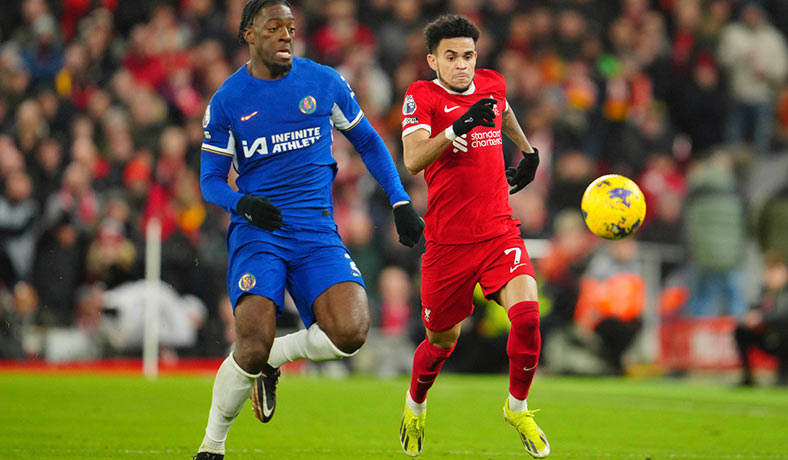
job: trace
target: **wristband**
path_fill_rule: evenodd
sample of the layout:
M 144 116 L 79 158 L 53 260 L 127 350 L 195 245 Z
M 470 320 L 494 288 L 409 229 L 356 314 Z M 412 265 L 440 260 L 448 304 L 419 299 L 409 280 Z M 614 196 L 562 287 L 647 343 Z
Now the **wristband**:
M 450 125 L 444 132 L 445 137 L 449 140 L 453 141 L 458 137 L 454 130 L 452 125 Z

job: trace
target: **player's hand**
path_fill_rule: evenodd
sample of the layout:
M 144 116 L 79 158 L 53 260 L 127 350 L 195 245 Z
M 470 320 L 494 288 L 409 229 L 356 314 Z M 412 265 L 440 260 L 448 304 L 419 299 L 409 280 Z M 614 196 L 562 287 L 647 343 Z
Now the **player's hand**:
M 468 133 L 476 126 L 480 126 L 495 127 L 494 120 L 496 116 L 493 110 L 493 108 L 497 101 L 491 98 L 484 98 L 476 102 L 459 118 L 453 122 L 452 127 L 454 132 L 458 137 Z
M 236 207 L 237 213 L 252 224 L 264 230 L 271 231 L 278 229 L 282 226 L 282 218 L 280 209 L 264 197 L 252 195 L 244 195 L 239 201 Z
M 425 227 L 425 223 L 415 210 L 410 202 L 399 206 L 393 209 L 395 224 L 399 237 L 399 242 L 404 245 L 411 248 L 415 246 L 421 238 Z
M 509 185 L 514 187 L 509 192 L 509 194 L 513 194 L 521 190 L 534 180 L 536 171 L 539 164 L 539 160 L 538 149 L 534 148 L 534 153 L 527 153 L 523 152 L 523 158 L 519 163 L 517 167 L 509 167 L 505 172 L 506 177 Z

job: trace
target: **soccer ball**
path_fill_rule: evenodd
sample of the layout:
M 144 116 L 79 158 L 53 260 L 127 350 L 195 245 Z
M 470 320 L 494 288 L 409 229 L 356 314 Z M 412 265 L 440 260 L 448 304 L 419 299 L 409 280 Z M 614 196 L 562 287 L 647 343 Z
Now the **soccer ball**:
M 582 197 L 581 209 L 586 224 L 592 233 L 603 238 L 612 240 L 621 239 L 634 233 L 641 225 L 645 217 L 646 207 L 644 195 L 635 182 L 626 177 L 614 174 L 610 174 L 598 178 L 588 185 Z

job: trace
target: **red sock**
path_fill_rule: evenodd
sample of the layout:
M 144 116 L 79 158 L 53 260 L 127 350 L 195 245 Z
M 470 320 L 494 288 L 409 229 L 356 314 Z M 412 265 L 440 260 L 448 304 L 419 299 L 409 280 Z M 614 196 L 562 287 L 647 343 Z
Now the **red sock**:
M 448 350 L 435 346 L 425 338 L 417 348 L 414 354 L 410 390 L 411 397 L 415 402 L 420 403 L 426 399 L 427 392 L 434 382 L 445 361 L 450 355 L 454 348 Z
M 508 314 L 511 324 L 507 345 L 507 352 L 510 362 L 510 368 L 509 372 L 510 382 L 509 390 L 511 395 L 520 400 L 526 399 L 537 366 L 541 344 L 541 337 L 539 329 L 539 305 L 537 301 L 524 301 L 516 304 L 509 309 Z

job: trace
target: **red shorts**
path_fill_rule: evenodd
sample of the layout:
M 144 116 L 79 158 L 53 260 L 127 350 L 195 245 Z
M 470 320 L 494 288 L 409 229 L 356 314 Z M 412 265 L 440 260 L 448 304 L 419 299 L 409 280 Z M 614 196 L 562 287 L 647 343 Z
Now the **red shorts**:
M 428 242 L 422 258 L 422 283 L 421 287 L 422 319 L 427 329 L 436 332 L 446 331 L 473 313 L 473 292 L 476 284 L 480 283 L 484 296 L 489 298 L 500 290 L 511 280 L 519 275 L 529 275 L 535 277 L 534 269 L 531 263 L 518 227 L 514 226 L 508 233 L 492 239 L 477 243 L 454 245 L 444 245 Z

